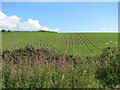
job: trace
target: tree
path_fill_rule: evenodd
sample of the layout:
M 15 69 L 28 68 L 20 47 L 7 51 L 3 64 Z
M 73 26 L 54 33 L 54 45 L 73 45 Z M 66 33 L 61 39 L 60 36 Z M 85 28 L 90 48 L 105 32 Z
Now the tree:
M 8 32 L 11 32 L 11 30 L 8 30 Z
M 6 30 L 4 29 L 0 30 L 3 32 L 6 32 Z

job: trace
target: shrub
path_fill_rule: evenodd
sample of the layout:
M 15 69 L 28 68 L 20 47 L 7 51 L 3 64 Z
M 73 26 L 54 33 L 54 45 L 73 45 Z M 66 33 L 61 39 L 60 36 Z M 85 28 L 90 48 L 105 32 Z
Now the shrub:
M 94 60 L 91 58 L 86 59 L 88 60 L 84 60 L 87 58 L 82 58 L 83 60 L 82 62 L 81 59 L 79 56 L 67 55 L 57 54 L 51 50 L 46 49 L 44 48 L 40 48 L 36 49 L 30 45 L 28 45 L 24 48 L 16 49 L 12 51 L 5 51 L 2 53 L 3 65 L 2 71 L 3 79 L 2 84 L 3 82 L 3 88 L 97 88 L 99 87 L 99 83 L 95 80 L 94 75 L 94 71 L 95 69 L 93 67 L 94 65 L 87 61 Z
M 106 87 L 110 87 L 112 88 L 118 85 L 120 85 L 120 50 L 119 52 L 120 48 L 119 47 L 115 47 L 111 48 L 113 47 L 109 47 L 105 49 L 104 49 L 102 54 L 99 58 L 100 64 L 97 69 L 96 72 L 96 77 L 102 84 L 103 82 L 103 86 Z
M 9 32 L 11 32 L 11 30 L 6 31 Z
M 52 31 L 42 30 L 37 30 L 40 32 L 44 32 L 53 33 L 58 33 L 56 31 Z
M 4 29 L 0 31 L 5 32 L 7 31 Z

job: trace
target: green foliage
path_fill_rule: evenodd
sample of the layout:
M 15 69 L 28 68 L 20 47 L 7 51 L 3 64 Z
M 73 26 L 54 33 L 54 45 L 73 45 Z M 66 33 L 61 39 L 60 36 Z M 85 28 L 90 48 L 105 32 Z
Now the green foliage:
M 2 45 L 3 47 L 2 58 L 3 66 L 2 70 L 3 78 L 2 84 L 3 82 L 3 88 L 57 88 L 94 88 L 113 87 L 117 85 L 119 86 L 119 84 L 120 80 L 118 76 L 120 76 L 120 63 L 120 56 L 118 52 L 119 50 L 116 48 L 111 48 L 111 46 L 118 46 L 118 40 L 117 33 L 53 33 L 31 32 L 15 32 L 17 31 L 9 33 L 9 32 L 2 33 L 2 37 L 3 41 Z M 28 43 L 30 43 L 30 45 L 24 46 Z M 101 52 L 103 48 L 107 48 L 105 49 Z M 99 56 L 99 58 L 96 57 Z M 113 42 L 108 42 L 111 41 Z M 105 44 L 108 43 L 110 44 Z
M 13 50 L 14 51 L 5 51 L 3 54 L 3 71 L 2 69 L 3 75 L 3 88 L 98 88 L 99 86 L 99 82 L 96 81 L 94 75 L 95 68 L 93 68 L 93 67 L 97 66 L 92 64 L 94 63 L 93 60 L 95 59 L 88 58 L 88 59 L 77 56 L 70 55 L 64 56 L 66 55 L 57 54 L 49 50 L 45 49 L 36 49 L 31 46 L 32 45 L 27 45 L 25 48 Z M 38 50 L 39 52 L 39 53 L 37 52 Z M 40 58 L 38 57 L 39 55 L 40 57 Z M 14 62 L 17 61 L 17 63 Z
M 38 31 L 40 32 L 44 32 L 53 33 L 58 33 L 54 31 L 53 31 L 41 30 Z
M 83 57 L 71 55 L 65 55 L 57 54 L 51 50 L 45 49 L 36 49 L 32 46 L 28 44 L 25 48 L 13 50 L 14 51 L 5 51 L 3 54 L 3 71 L 2 69 L 3 77 L 3 88 L 98 88 L 107 87 L 114 88 L 120 85 L 120 77 L 119 79 L 120 73 L 120 54 L 119 52 L 120 48 L 116 47 L 109 47 L 103 50 L 103 52 L 100 56 L 99 58 L 95 57 Z M 14 62 L 17 61 L 17 63 Z
M 2 30 L 0 31 L 2 32 L 6 32 L 6 30 L 4 29 Z
M 8 30 L 2 29 L 1 32 L 11 32 L 11 30 Z
M 96 78 L 100 80 L 101 83 L 103 83 L 104 87 L 114 87 L 118 85 L 120 85 L 120 48 L 118 47 L 113 47 L 115 48 L 111 47 L 107 47 L 109 48 L 103 50 L 103 54 L 100 56 L 99 61 L 100 59 L 100 64 L 97 69 L 96 74 Z
M 8 32 L 11 32 L 11 30 L 8 30 Z

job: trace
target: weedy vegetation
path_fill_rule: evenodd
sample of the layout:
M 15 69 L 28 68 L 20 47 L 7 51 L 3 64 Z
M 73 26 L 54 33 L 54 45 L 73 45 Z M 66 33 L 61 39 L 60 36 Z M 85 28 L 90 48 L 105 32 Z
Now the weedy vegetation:
M 101 42 L 103 40 L 99 38 L 101 41 L 97 41 L 96 38 L 93 41 L 88 39 L 89 35 L 90 37 L 94 36 L 94 35 L 86 34 L 78 35 L 80 34 L 63 34 L 64 37 L 64 35 L 68 35 L 69 38 L 63 38 L 61 35 L 59 38 L 52 40 L 53 39 L 51 34 L 54 35 L 53 37 L 57 37 L 58 33 L 45 33 L 41 34 L 41 33 L 38 35 L 43 35 L 43 37 L 46 35 L 50 35 L 47 37 L 51 37 L 51 38 L 44 38 L 44 45 L 39 44 L 37 47 L 33 44 L 31 43 L 24 46 L 25 47 L 20 47 L 22 44 L 23 46 L 25 42 L 23 42 L 22 38 L 18 39 L 23 43 L 19 43 L 18 48 L 14 48 L 12 47 L 16 44 L 17 46 L 17 40 L 13 46 L 5 45 L 6 44 L 10 42 L 10 38 L 6 38 L 7 34 L 10 36 L 10 34 L 5 32 L 3 35 L 6 33 L 6 34 L 3 39 L 3 44 L 6 46 L 3 46 L 2 59 L 2 74 L 3 78 L 2 83 L 3 88 L 119 88 L 120 86 L 120 77 L 119 79 L 120 73 L 120 47 L 115 43 L 112 42 L 117 42 L 115 37 L 111 40 L 107 40 L 110 36 L 107 34 L 105 39 Z M 26 35 L 25 39 L 28 44 L 27 40 L 28 39 L 30 40 L 28 32 L 23 32 L 27 35 L 28 33 L 28 38 Z M 16 36 L 16 32 L 10 32 L 13 36 L 10 37 L 12 38 Z M 93 53 L 93 48 L 96 48 L 94 52 L 98 54 L 96 55 L 89 55 Z M 67 49 L 66 53 L 63 49 L 60 48 L 66 48 L 64 47 L 68 48 Z M 97 52 L 99 44 L 100 44 L 99 51 L 101 52 Z M 48 40 L 50 41 L 47 47 L 46 45 Z M 65 52 L 58 52 L 60 49 L 64 51 Z M 31 38 L 31 42 L 36 39 Z M 54 45 L 58 43 L 59 47 Z M 21 37 L 24 36 L 24 34 L 21 34 Z M 109 42 L 109 45 L 104 44 Z M 31 36 L 33 34 L 29 32 Z M 104 43 L 103 47 L 101 43 Z M 81 48 L 83 44 L 84 48 Z M 84 51 L 79 51 L 81 50 L 86 50 Z M 85 53 L 83 52 L 87 53 L 89 54 L 83 54 Z M 57 41 L 57 40 L 61 40 L 62 41 Z M 96 44 L 94 43 L 99 42 Z M 42 41 L 42 39 L 39 40 Z M 12 43 L 9 44 L 12 45 Z M 73 54 L 72 52 L 73 49 Z

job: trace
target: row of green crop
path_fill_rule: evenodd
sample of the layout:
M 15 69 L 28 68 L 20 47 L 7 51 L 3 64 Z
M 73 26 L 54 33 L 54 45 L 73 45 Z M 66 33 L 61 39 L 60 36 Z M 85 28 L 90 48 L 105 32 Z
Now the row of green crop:
M 3 39 L 2 37 L 3 44 L 2 42 L 3 50 L 8 49 L 12 49 L 16 48 L 23 47 L 28 43 L 35 46 L 36 47 L 42 46 L 43 47 L 54 49 L 59 52 L 61 50 L 62 54 L 64 52 L 74 54 L 84 55 L 86 52 L 88 55 L 95 54 L 99 54 L 101 52 L 102 48 L 109 46 L 117 45 L 118 44 L 114 42 L 118 42 L 118 37 L 117 33 L 50 33 L 34 32 L 6 32 L 2 34 Z M 112 41 L 111 43 L 108 41 Z M 105 44 L 108 43 L 110 44 Z M 13 42 L 14 40 L 14 44 Z

